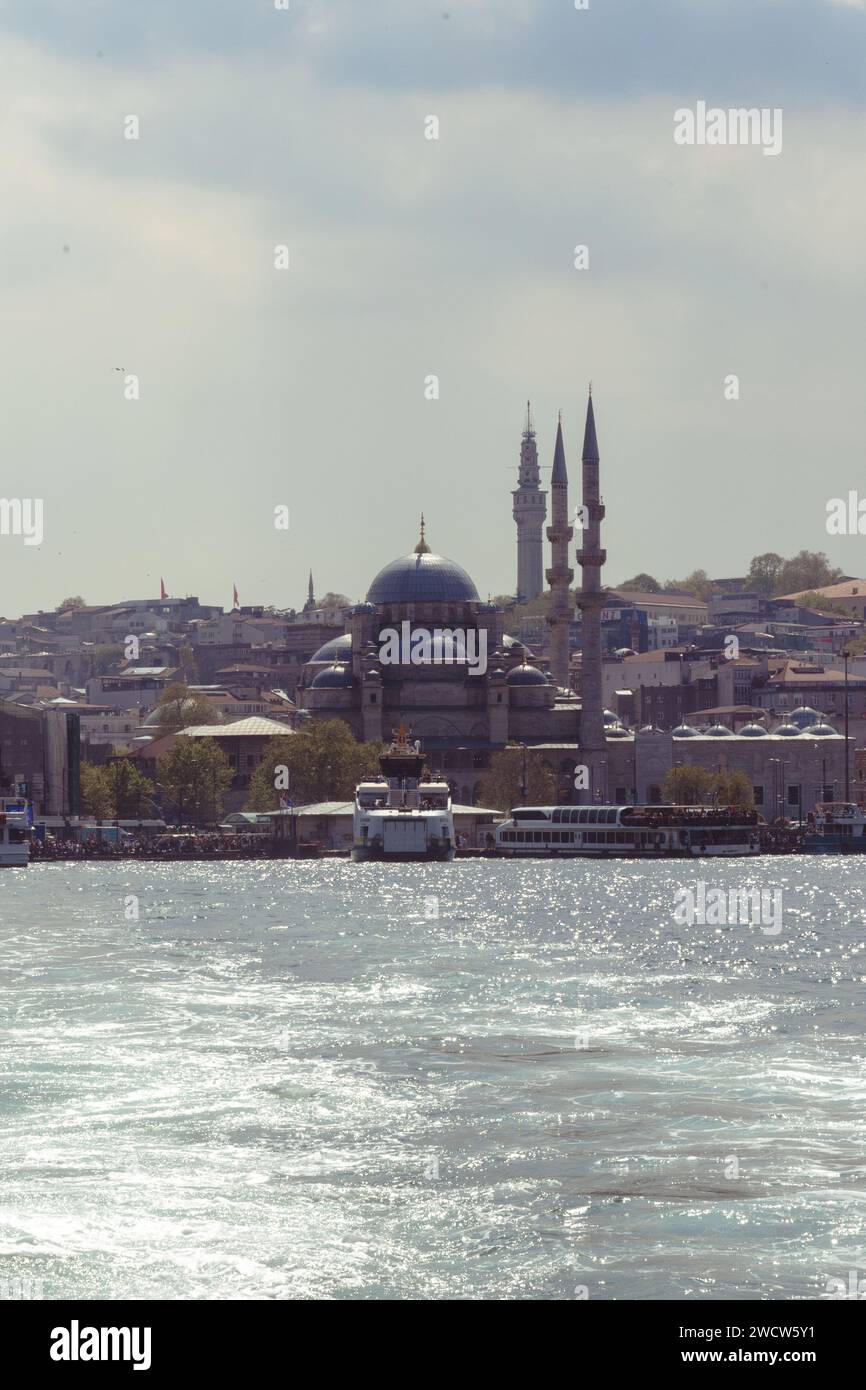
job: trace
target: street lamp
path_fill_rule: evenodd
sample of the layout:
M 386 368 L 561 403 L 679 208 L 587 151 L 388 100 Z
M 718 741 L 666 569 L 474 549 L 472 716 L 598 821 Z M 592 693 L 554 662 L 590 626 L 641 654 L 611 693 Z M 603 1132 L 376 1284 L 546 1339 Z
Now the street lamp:
M 849 756 L 849 694 L 848 673 L 849 651 L 847 646 L 843 649 L 844 671 L 844 735 L 845 739 L 844 760 L 844 768 L 845 802 L 850 801 Z

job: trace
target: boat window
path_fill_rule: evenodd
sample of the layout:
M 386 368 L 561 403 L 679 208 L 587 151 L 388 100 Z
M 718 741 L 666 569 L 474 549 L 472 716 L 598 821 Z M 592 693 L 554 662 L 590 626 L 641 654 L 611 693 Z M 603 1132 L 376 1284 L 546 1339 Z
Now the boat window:
M 606 816 L 606 823 L 611 824 L 616 822 L 618 813 L 616 808 L 607 809 Z

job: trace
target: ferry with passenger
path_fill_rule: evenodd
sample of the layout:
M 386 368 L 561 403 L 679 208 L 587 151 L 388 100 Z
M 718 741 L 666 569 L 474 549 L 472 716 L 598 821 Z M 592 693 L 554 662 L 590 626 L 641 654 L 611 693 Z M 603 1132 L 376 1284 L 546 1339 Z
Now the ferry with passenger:
M 411 743 L 402 722 L 388 750 L 380 758 L 381 777 L 358 783 L 354 803 L 352 861 L 359 862 L 372 860 L 395 861 L 449 861 L 454 858 L 455 840 L 450 788 L 447 782 L 430 777 L 425 768 L 425 757 L 418 742 Z
M 495 830 L 495 854 L 507 857 L 592 857 L 596 858 L 723 857 L 761 854 L 758 812 L 731 807 L 670 805 L 650 805 L 530 806 L 513 808 Z
M 817 802 L 805 821 L 802 848 L 805 853 L 852 854 L 866 853 L 866 813 L 857 803 L 843 802 Z
M 31 827 L 27 801 L 21 798 L 0 797 L 0 867 L 25 867 L 29 862 Z

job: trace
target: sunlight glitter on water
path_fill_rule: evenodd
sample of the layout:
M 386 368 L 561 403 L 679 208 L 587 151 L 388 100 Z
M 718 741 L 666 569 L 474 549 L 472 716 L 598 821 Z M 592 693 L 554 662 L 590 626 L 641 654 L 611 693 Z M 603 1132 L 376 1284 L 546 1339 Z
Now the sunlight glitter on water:
M 866 1156 L 860 1135 L 866 1088 L 863 987 L 866 970 L 866 866 L 847 860 L 780 859 L 701 865 L 708 883 L 782 889 L 785 921 L 777 938 L 749 926 L 677 926 L 672 901 L 690 866 L 569 861 L 398 866 L 344 863 L 43 865 L 1 876 L 4 1188 L 0 1203 L 0 1274 L 42 1278 L 46 1297 L 305 1298 L 572 1298 L 579 1283 L 597 1298 L 811 1298 L 864 1262 Z M 127 895 L 139 898 L 139 921 L 124 918 Z

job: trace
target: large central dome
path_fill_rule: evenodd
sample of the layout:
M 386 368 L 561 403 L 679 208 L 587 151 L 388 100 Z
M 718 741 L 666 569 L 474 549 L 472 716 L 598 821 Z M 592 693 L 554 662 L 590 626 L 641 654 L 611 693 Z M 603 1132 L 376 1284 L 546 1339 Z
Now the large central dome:
M 368 601 L 373 604 L 454 601 L 479 602 L 479 596 L 472 580 L 465 570 L 453 561 L 430 552 L 424 539 L 423 517 L 421 538 L 414 552 L 393 561 L 382 569 L 373 580 L 367 595 Z

